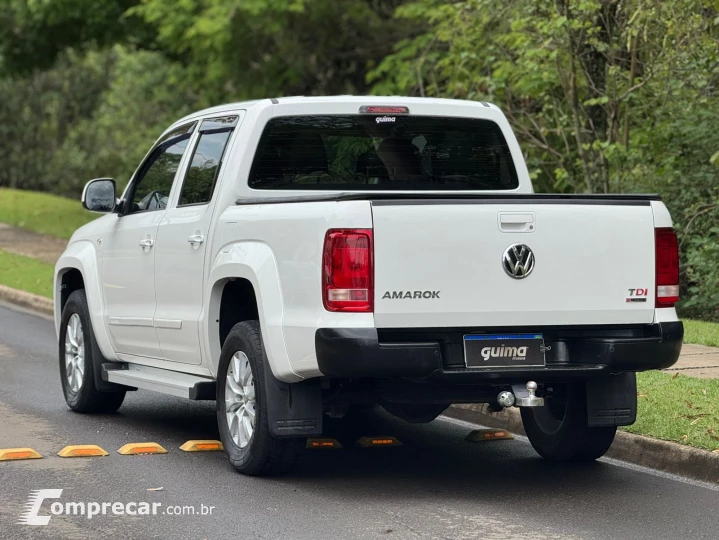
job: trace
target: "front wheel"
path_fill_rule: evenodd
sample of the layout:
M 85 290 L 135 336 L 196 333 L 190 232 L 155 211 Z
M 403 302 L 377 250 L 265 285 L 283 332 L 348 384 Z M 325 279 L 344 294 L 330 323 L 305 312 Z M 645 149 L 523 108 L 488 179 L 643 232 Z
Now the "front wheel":
M 575 461 L 593 461 L 604 455 L 610 447 L 616 434 L 616 427 L 587 427 L 586 391 L 582 383 L 572 385 L 555 385 L 551 394 L 545 398 L 545 405 L 541 407 L 521 407 L 522 421 L 529 440 L 536 451 L 545 459 L 556 462 Z
M 245 321 L 234 325 L 223 345 L 217 376 L 217 417 L 220 436 L 230 462 L 237 471 L 243 474 L 257 476 L 280 474 L 289 470 L 294 463 L 302 447 L 303 440 L 276 438 L 271 435 L 267 413 L 264 365 L 266 361 L 258 321 Z
M 76 290 L 69 297 L 63 309 L 60 326 L 59 345 L 59 364 L 63 393 L 67 404 L 73 411 L 83 413 L 103 413 L 114 412 L 122 405 L 126 391 L 99 391 L 96 386 L 94 370 L 96 365 L 95 361 L 102 354 L 95 340 L 90 319 L 86 295 L 84 290 Z

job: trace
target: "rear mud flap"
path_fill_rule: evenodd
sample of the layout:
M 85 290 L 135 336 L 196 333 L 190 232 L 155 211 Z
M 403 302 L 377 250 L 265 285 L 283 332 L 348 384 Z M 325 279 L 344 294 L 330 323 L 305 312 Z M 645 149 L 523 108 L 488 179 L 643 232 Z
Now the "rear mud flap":
M 321 394 L 320 379 L 316 378 L 294 383 L 285 383 L 275 378 L 269 366 L 269 362 L 264 361 L 265 387 L 268 418 L 271 434 L 276 437 L 299 437 L 318 436 L 322 434 L 322 423 L 323 411 Z
M 636 374 L 632 372 L 628 372 L 596 379 L 586 382 L 587 412 L 587 423 L 588 427 L 619 426 L 631 425 L 636 421 L 637 399 Z

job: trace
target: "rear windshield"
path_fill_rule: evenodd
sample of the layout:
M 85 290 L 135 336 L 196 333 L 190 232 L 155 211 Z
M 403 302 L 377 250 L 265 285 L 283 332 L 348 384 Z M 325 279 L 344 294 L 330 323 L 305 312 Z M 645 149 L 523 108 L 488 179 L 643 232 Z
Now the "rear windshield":
M 488 120 L 450 117 L 349 115 L 291 116 L 274 118 L 269 121 L 261 137 L 249 178 L 249 187 L 256 189 L 323 190 L 510 190 L 518 187 L 518 179 L 506 141 L 498 125 Z

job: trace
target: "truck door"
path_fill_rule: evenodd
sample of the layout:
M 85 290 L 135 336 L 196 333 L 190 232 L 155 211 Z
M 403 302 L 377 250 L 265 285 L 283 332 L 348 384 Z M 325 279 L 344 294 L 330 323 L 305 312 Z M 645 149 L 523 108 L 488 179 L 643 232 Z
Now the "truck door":
M 235 128 L 241 119 L 241 111 L 230 115 L 205 119 L 201 121 L 198 135 L 194 141 L 187 170 L 183 177 L 177 179 L 179 189 L 175 189 L 175 199 L 159 224 L 156 249 L 155 282 L 157 306 L 155 311 L 154 322 L 163 358 L 170 361 L 196 365 L 201 363 L 199 323 L 202 311 L 205 261 L 211 234 L 211 221 L 215 207 L 224 154 Z
M 165 213 L 174 179 L 190 139 L 194 123 L 176 130 L 158 143 L 140 167 L 127 191 L 123 209 L 114 226 L 106 235 L 102 264 L 102 286 L 105 302 L 105 321 L 115 352 L 132 355 L 157 358 L 161 357 L 159 345 L 153 322 L 155 307 L 155 287 L 154 272 L 156 259 L 155 246 L 158 227 Z

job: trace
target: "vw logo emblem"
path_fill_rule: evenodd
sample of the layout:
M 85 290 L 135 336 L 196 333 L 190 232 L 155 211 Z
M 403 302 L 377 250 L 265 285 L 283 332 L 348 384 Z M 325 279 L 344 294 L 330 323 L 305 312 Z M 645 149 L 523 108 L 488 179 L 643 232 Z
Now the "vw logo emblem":
M 535 265 L 535 259 L 534 254 L 528 246 L 523 244 L 512 244 L 505 251 L 502 258 L 502 264 L 505 271 L 509 276 L 515 279 L 522 279 L 528 276 L 532 271 Z

